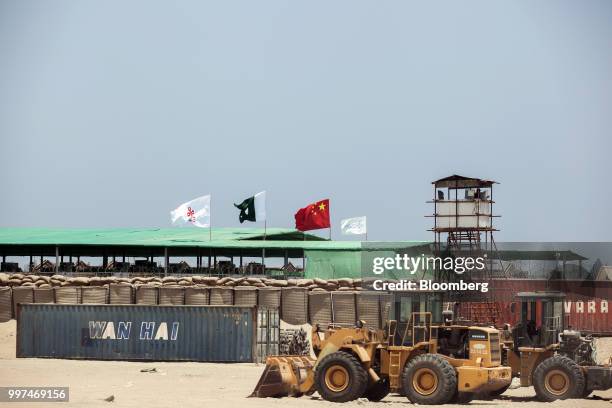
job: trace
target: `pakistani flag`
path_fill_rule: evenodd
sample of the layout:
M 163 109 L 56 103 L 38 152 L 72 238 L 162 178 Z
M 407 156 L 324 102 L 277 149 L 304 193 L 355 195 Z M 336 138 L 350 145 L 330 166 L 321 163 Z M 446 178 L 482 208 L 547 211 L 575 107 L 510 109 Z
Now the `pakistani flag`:
M 240 210 L 239 219 L 240 223 L 247 221 L 255 222 L 258 221 L 266 221 L 266 192 L 262 191 L 253 196 L 246 199 L 240 204 L 234 204 L 234 206 Z

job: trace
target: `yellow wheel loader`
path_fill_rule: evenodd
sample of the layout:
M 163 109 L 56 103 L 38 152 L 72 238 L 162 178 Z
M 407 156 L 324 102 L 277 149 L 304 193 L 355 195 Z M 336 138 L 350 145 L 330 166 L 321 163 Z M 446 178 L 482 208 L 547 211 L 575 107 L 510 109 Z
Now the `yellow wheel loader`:
M 312 345 L 317 358 L 298 356 L 268 356 L 266 367 L 251 397 L 262 397 L 299 396 L 317 391 L 323 399 L 335 402 L 345 402 L 364 397 L 374 401 L 382 400 L 390 391 L 407 396 L 411 402 L 427 405 L 469 401 L 475 393 L 495 391 L 507 387 L 511 380 L 511 369 L 501 366 L 500 332 L 492 328 L 458 326 L 450 324 L 437 326 L 431 324 L 432 313 L 415 311 L 401 334 L 396 320 L 389 320 L 386 330 L 372 330 L 365 327 L 365 322 L 361 321 L 353 328 L 330 327 L 321 334 L 317 326 L 313 328 Z
M 612 388 L 612 367 L 608 365 L 597 365 L 593 338 L 581 336 L 580 332 L 565 329 L 564 301 L 566 297 L 562 292 L 521 292 L 516 295 L 520 316 L 519 323 L 514 327 L 507 326 L 503 333 L 503 359 L 512 369 L 513 376 L 520 378 L 521 386 L 534 386 L 538 399 L 550 402 L 558 399 L 577 398 L 584 398 L 594 390 L 604 390 Z

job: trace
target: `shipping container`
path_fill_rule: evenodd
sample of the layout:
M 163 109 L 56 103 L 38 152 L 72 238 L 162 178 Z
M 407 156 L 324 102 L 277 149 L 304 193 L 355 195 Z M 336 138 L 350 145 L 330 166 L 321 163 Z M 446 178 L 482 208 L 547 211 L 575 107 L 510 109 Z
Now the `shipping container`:
M 515 295 L 520 292 L 547 291 L 559 291 L 565 294 L 564 310 L 567 317 L 565 325 L 581 332 L 604 336 L 612 336 L 612 318 L 609 305 L 612 294 L 612 282 L 606 281 L 564 280 L 507 279 L 492 281 L 490 287 L 490 302 L 461 303 L 459 315 L 467 318 L 471 318 L 470 314 L 474 315 L 476 310 L 480 309 L 493 308 L 492 312 L 495 316 L 495 324 L 499 327 L 505 323 L 516 324 L 519 318 L 518 313 L 519 308 L 516 304 Z M 538 320 L 541 316 L 541 310 L 537 309 Z
M 254 362 L 258 360 L 258 350 L 278 350 L 278 334 L 268 333 L 272 329 L 267 321 L 278 319 L 278 310 L 271 311 L 272 315 L 258 326 L 258 308 L 226 306 L 161 306 L 139 305 L 69 305 L 47 304 L 20 304 L 21 314 L 17 322 L 17 357 L 74 358 L 78 359 L 225 362 Z M 262 346 L 264 340 L 277 343 Z

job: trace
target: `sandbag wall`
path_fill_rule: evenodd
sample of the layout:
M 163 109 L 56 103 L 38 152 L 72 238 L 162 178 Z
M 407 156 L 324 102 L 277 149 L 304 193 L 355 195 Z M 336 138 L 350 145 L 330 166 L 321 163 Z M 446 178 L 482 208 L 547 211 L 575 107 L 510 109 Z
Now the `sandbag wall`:
M 111 277 L 71 278 L 60 275 L 47 276 L 25 275 L 20 273 L 9 275 L 0 273 L 0 322 L 6 321 L 15 316 L 16 304 L 21 303 L 101 304 L 182 305 L 215 305 L 256 306 L 280 310 L 281 319 L 290 325 L 315 324 L 325 327 L 331 323 L 350 327 L 358 320 L 364 320 L 369 327 L 379 328 L 384 325 L 390 306 L 390 295 L 363 291 L 361 279 L 340 279 L 336 280 L 306 279 L 281 280 L 255 277 L 223 278 L 194 276 L 184 277 L 149 277 L 119 278 Z

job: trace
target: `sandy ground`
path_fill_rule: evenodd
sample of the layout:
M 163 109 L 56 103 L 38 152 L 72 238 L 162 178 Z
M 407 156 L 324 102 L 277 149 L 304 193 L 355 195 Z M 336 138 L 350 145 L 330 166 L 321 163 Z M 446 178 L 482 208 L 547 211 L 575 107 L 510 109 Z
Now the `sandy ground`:
M 234 407 L 251 408 L 280 407 L 287 408 L 340 406 L 321 400 L 316 394 L 311 397 L 272 399 L 245 398 L 253 389 L 263 369 L 263 365 L 247 364 L 173 363 L 148 363 L 37 359 L 15 359 L 15 322 L 0 323 L 0 386 L 70 386 L 70 403 L 29 403 L 27 406 L 44 407 L 56 407 L 66 405 L 73 407 L 107 407 L 111 406 L 126 407 L 198 407 L 229 408 Z M 512 406 L 520 408 L 550 407 L 550 404 L 535 401 L 533 388 L 510 389 L 501 397 L 492 401 L 474 400 L 470 405 L 474 407 L 503 407 Z M 554 407 L 611 407 L 612 390 L 603 392 L 597 390 L 589 399 L 557 401 Z M 379 403 L 361 400 L 341 405 L 347 407 L 393 407 L 397 404 L 409 404 L 408 399 L 397 396 L 389 396 Z M 602 339 L 600 343 L 600 356 L 612 350 L 612 339 Z M 26 403 L 0 403 L 0 406 L 26 406 Z M 158 372 L 146 373 L 140 372 L 145 368 L 156 368 Z M 114 396 L 114 402 L 104 401 L 110 396 Z

